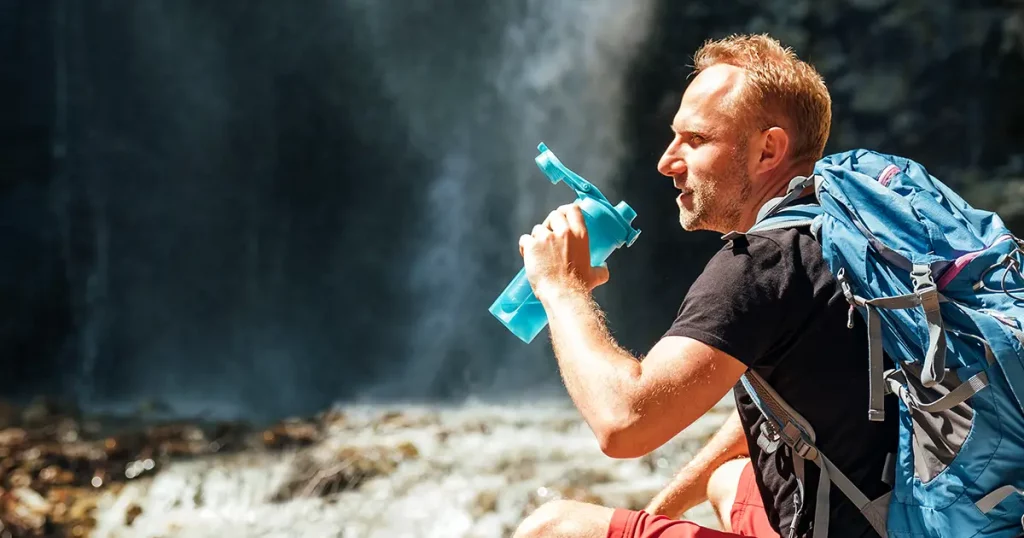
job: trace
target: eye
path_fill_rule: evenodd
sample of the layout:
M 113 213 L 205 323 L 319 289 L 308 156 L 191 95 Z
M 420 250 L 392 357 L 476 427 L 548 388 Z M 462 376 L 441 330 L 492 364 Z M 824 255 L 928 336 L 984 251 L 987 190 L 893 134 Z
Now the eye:
M 698 146 L 704 144 L 707 140 L 701 135 L 697 134 L 693 134 L 690 138 L 690 144 L 694 146 Z

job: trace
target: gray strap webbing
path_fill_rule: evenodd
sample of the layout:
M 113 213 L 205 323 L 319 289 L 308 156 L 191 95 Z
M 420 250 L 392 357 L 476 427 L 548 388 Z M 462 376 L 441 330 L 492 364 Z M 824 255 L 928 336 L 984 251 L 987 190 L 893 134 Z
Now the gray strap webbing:
M 776 424 L 780 434 L 778 438 L 790 448 L 794 462 L 794 471 L 803 489 L 804 464 L 796 461 L 804 459 L 812 460 L 821 470 L 817 488 L 813 538 L 827 538 L 829 518 L 829 493 L 832 482 L 836 484 L 839 488 L 857 507 L 865 516 L 879 535 L 886 538 L 887 534 L 884 518 L 874 512 L 875 508 L 864 494 L 829 460 L 814 445 L 814 433 L 809 423 L 790 406 L 755 372 L 749 370 L 745 375 L 745 387 L 757 393 L 753 399 L 767 420 L 773 420 L 760 406 L 769 406 L 784 424 Z
M 924 412 L 933 413 L 947 411 L 960 404 L 987 386 L 989 382 L 986 372 L 979 372 L 943 396 L 931 402 L 923 402 L 917 399 L 903 384 L 906 380 L 906 373 L 902 371 L 888 371 L 885 376 L 889 391 L 897 393 L 908 406 Z
M 1019 494 L 1024 495 L 1024 491 L 1016 489 L 1013 485 L 1007 485 L 996 489 L 983 497 L 975 503 L 978 509 L 983 513 L 987 513 L 994 509 L 996 506 L 1008 497 L 1014 494 Z
M 821 469 L 816 496 L 816 501 L 813 538 L 827 538 L 828 534 L 830 485 L 835 484 L 858 509 L 865 517 L 880 536 L 884 538 L 887 536 L 885 517 L 875 513 L 877 507 L 826 457 L 819 451 L 815 450 L 817 457 L 813 460 Z
M 881 528 L 886 530 L 887 526 L 889 507 L 892 496 L 892 491 L 890 491 L 872 501 L 868 509 L 861 512 L 871 523 L 873 528 L 877 529 Z
M 792 179 L 788 186 L 787 193 L 784 197 L 774 198 L 763 205 L 754 222 L 759 222 L 773 215 L 787 205 L 799 197 L 804 189 L 815 183 L 814 176 L 809 177 L 797 176 Z
M 942 318 L 939 306 L 938 293 L 934 286 L 921 292 L 922 305 L 924 309 L 929 330 L 929 343 L 921 379 L 924 386 L 930 388 L 936 386 L 943 380 L 945 372 L 945 362 L 946 342 Z
M 883 538 L 887 538 L 886 518 L 876 513 L 877 507 L 822 453 L 818 450 L 818 459 L 814 461 L 822 469 L 816 499 L 817 504 L 816 509 L 814 538 L 823 538 L 827 536 L 829 482 L 834 483 L 858 509 L 865 517 L 879 535 Z M 820 517 L 824 518 L 825 523 L 823 533 L 819 536 L 820 527 L 819 522 Z M 822 512 L 822 502 L 824 506 L 824 512 Z
M 805 460 L 797 455 L 797 454 L 791 450 L 794 468 L 794 473 L 796 477 L 801 494 L 801 499 L 803 499 L 803 485 L 805 481 Z
M 903 309 L 914 308 L 920 304 L 920 297 L 916 294 L 905 295 L 868 300 L 859 299 L 867 311 L 869 355 L 869 407 L 868 416 L 869 420 L 879 422 L 884 421 L 884 394 L 885 384 L 883 380 L 884 362 L 884 356 L 881 318 L 876 308 L 897 309 Z
M 798 513 L 803 511 L 803 507 L 806 503 L 805 476 L 805 460 L 797 455 L 794 451 L 790 450 L 794 467 L 794 473 L 797 479 L 797 502 L 794 502 L 794 507 Z M 796 526 L 801 518 L 793 517 L 790 523 L 790 527 L 788 536 L 796 536 Z
M 870 421 L 884 422 L 884 384 L 883 379 L 884 361 L 882 330 L 879 314 L 874 306 L 868 305 L 867 310 L 869 357 L 869 408 L 868 417 Z
M 929 343 L 924 362 L 924 370 L 920 378 L 924 386 L 930 388 L 941 382 L 945 373 L 945 358 L 946 344 L 943 323 L 939 304 L 943 301 L 932 280 L 930 270 L 927 266 L 915 266 L 913 277 L 917 283 L 915 293 L 891 297 L 886 297 L 868 300 L 853 296 L 854 302 L 865 307 L 867 311 L 869 349 L 869 420 L 879 422 L 884 420 L 883 346 L 881 320 L 876 308 L 895 309 L 905 309 L 922 306 L 929 329 Z
M 753 232 L 759 232 L 770 231 L 780 229 L 796 228 L 805 226 L 809 226 L 813 224 L 813 219 L 793 219 L 778 223 L 759 226 L 751 229 L 748 233 Z
M 829 504 L 830 484 L 830 479 L 827 467 L 816 461 L 820 469 L 819 478 L 816 495 L 816 502 L 814 520 L 813 538 L 827 538 L 830 518 Z M 819 453 L 819 458 L 824 461 L 824 457 Z

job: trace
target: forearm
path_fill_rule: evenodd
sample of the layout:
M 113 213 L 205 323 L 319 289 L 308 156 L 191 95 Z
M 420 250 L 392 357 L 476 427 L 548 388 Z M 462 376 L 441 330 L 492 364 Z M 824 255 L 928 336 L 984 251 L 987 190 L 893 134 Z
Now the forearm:
M 641 367 L 638 360 L 615 343 L 608 330 L 603 316 L 589 291 L 580 283 L 545 286 L 539 297 L 546 309 L 554 352 L 568 393 L 588 424 L 597 433 L 611 426 L 627 424 L 631 418 L 631 398 L 640 379 Z
M 712 473 L 725 462 L 749 454 L 744 431 L 737 412 L 733 411 L 722 426 L 694 458 L 683 467 L 666 487 L 658 493 L 645 510 L 653 514 L 661 514 L 673 518 L 680 518 L 683 513 L 706 500 L 708 483 Z

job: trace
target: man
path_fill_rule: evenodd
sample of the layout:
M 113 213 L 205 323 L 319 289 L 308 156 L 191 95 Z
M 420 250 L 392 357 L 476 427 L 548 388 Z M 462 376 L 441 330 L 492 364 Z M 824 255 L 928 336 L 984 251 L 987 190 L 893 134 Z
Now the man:
M 728 241 L 689 290 L 675 322 L 642 360 L 630 355 L 611 339 L 590 291 L 608 280 L 607 269 L 589 267 L 587 231 L 579 209 L 573 204 L 554 211 L 519 242 L 528 277 L 548 316 L 553 346 L 568 393 L 597 438 L 605 455 L 629 459 L 647 454 L 679 433 L 734 388 L 737 410 L 705 448 L 643 512 L 565 501 L 547 503 L 524 520 L 516 531 L 516 538 L 546 537 L 601 538 L 758 536 L 807 537 L 812 531 L 818 468 L 808 463 L 803 486 L 797 483 L 786 447 L 768 454 L 755 443 L 763 419 L 738 380 L 749 369 L 755 370 L 816 428 L 818 446 L 871 499 L 891 489 L 883 480 L 886 455 L 896 444 L 896 422 L 868 422 L 866 415 L 868 392 L 866 332 L 859 318 L 852 330 L 847 328 L 848 305 L 822 258 L 820 247 L 806 228 L 753 233 Z M 791 178 L 811 175 L 815 161 L 822 157 L 831 122 L 831 99 L 819 73 L 769 36 L 736 36 L 706 43 L 695 55 L 695 76 L 686 90 L 672 124 L 674 137 L 657 167 L 680 190 L 677 201 L 684 230 L 748 231 L 765 202 L 784 195 Z M 867 521 L 836 487 L 831 489 L 829 530 L 832 537 L 876 536 Z M 727 534 L 673 518 L 709 497 Z

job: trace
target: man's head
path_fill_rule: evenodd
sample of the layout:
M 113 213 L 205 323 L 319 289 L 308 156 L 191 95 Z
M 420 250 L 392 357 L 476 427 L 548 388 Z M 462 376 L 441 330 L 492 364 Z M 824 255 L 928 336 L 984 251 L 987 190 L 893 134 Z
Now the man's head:
M 670 177 L 682 192 L 678 198 L 681 225 L 687 230 L 711 230 L 724 232 L 749 228 L 760 206 L 785 186 L 793 176 L 810 174 L 814 162 L 822 156 L 831 125 L 831 100 L 822 78 L 813 67 L 797 58 L 793 52 L 766 35 L 728 37 L 722 40 L 705 42 L 694 57 L 695 76 L 685 92 L 672 125 L 675 136 L 659 162 L 659 172 Z

